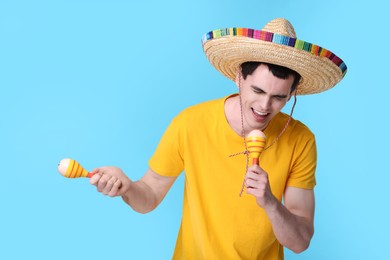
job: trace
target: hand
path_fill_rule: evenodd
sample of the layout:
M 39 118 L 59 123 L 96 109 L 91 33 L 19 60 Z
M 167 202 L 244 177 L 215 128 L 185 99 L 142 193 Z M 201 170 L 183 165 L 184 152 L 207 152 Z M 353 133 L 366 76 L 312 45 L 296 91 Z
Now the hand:
M 272 194 L 269 182 L 268 175 L 263 169 L 256 165 L 254 165 L 249 168 L 245 178 L 245 182 L 246 190 L 247 194 L 250 194 L 256 197 L 257 204 L 261 207 L 265 209 L 267 207 L 272 207 L 277 200 Z
M 119 196 L 123 196 L 129 189 L 131 185 L 132 181 L 124 174 L 122 170 L 116 167 L 108 166 L 110 167 L 103 167 L 97 168 L 91 171 L 92 174 L 94 174 L 90 179 L 90 184 L 96 186 L 98 191 L 102 193 L 111 197 Z

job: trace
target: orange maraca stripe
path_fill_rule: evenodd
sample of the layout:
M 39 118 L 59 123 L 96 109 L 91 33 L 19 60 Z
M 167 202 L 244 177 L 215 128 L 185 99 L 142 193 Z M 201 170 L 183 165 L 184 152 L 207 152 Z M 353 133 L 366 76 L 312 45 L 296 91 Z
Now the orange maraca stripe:
M 259 158 L 261 153 L 265 146 L 265 138 L 257 136 L 250 136 L 247 141 L 247 148 L 249 152 L 249 156 L 252 160 L 252 165 L 259 165 Z
M 263 138 L 259 137 L 255 138 L 253 137 L 249 139 L 246 141 L 251 142 L 263 142 L 266 140 Z
M 262 146 L 248 146 L 248 150 L 256 150 L 254 151 L 264 148 L 264 145 L 260 145 Z
M 70 165 L 68 166 L 68 170 L 70 170 L 68 175 L 66 175 L 70 178 L 76 178 L 80 177 L 83 170 L 83 169 L 79 163 L 72 159 L 70 162 Z
M 77 177 L 85 177 L 84 171 L 85 173 L 86 171 L 78 162 Z
M 74 160 L 74 164 L 72 169 L 70 178 L 75 178 L 77 177 L 77 173 L 79 166 L 79 164 L 75 161 Z
M 263 139 L 259 139 L 257 140 L 250 140 L 247 142 L 248 146 L 248 148 L 264 148 L 265 142 L 265 140 Z
M 74 178 L 84 177 L 88 177 L 88 173 L 76 160 L 75 163 L 76 169 L 74 169 Z
M 77 178 L 78 176 L 79 167 L 80 167 L 78 163 L 75 161 L 74 167 L 72 171 L 73 175 L 72 178 Z

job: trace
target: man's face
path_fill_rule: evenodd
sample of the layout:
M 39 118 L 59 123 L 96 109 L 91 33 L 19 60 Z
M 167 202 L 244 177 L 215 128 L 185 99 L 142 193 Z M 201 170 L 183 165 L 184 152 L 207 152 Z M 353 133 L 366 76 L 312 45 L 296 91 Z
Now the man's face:
M 286 79 L 282 79 L 275 77 L 269 69 L 267 65 L 261 64 L 255 71 L 244 80 L 241 75 L 240 82 L 243 114 L 245 127 L 248 132 L 255 129 L 264 130 L 275 115 L 280 112 L 291 97 L 291 87 L 295 78 L 291 75 Z M 238 79 L 236 83 L 238 84 Z

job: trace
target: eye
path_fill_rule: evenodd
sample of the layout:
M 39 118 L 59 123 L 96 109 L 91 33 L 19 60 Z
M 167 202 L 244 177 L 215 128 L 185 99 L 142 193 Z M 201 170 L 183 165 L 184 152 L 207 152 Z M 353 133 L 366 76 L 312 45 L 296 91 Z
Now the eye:
M 252 87 L 252 89 L 255 93 L 259 94 L 266 93 L 264 91 L 256 87 Z
M 274 96 L 274 98 L 278 101 L 283 101 L 287 98 L 284 96 Z

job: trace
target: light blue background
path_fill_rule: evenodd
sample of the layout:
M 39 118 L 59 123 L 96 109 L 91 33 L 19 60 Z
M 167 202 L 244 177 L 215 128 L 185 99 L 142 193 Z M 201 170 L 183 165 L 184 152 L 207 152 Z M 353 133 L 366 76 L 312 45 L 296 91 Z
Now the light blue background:
M 150 214 L 141 215 L 127 208 L 120 198 L 108 198 L 96 192 L 86 179 L 65 179 L 57 173 L 57 163 L 64 157 L 76 158 L 87 170 L 104 165 L 118 165 L 133 179 L 138 179 L 147 170 L 147 163 L 170 120 L 185 107 L 207 100 L 224 96 L 237 90 L 234 84 L 222 76 L 209 64 L 202 51 L 200 40 L 203 34 L 213 29 L 229 27 L 248 27 L 261 29 L 272 18 L 285 17 L 292 22 L 299 38 L 320 45 L 333 51 L 345 61 L 349 70 L 344 80 L 332 90 L 318 95 L 299 97 L 294 117 L 306 123 L 315 133 L 318 141 L 319 162 L 317 174 L 315 234 L 309 249 L 298 256 L 286 249 L 286 259 L 387 259 L 388 249 L 389 220 L 387 192 L 390 180 L 388 167 L 390 143 L 388 133 L 390 87 L 388 67 L 389 55 L 388 11 L 385 0 L 359 1 L 328 0 L 317 3 L 308 1 L 216 1 L 204 0 L 182 1 L 107 1 L 97 0 L 37 1 L 0 0 L 0 158 L 1 162 L 0 197 L 0 259 L 171 259 L 181 216 L 183 177 L 179 178 L 159 208 Z

